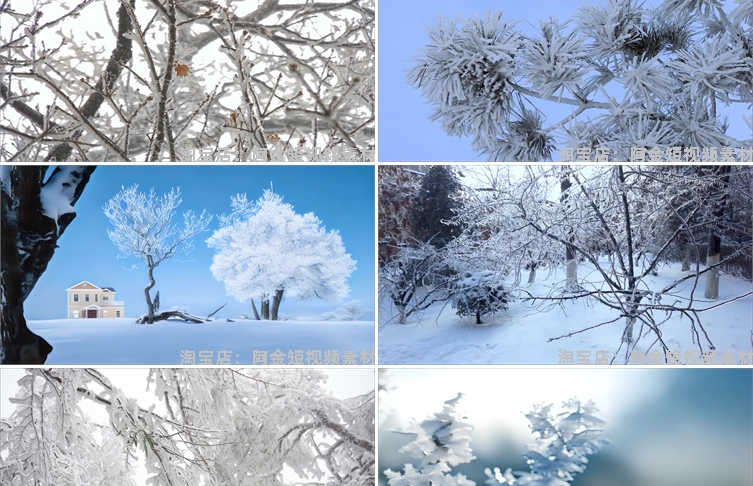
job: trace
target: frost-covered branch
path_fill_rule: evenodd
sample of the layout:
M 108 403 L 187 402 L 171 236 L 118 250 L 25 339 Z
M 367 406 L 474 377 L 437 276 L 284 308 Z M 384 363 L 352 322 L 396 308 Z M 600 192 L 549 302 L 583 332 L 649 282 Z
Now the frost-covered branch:
M 529 446 L 529 452 L 524 453 L 532 472 L 513 472 L 508 468 L 503 475 L 499 468 L 485 469 L 489 485 L 568 486 L 574 475 L 583 472 L 588 461 L 587 456 L 597 453 L 608 441 L 602 437 L 602 427 L 604 423 L 592 414 L 598 411 L 592 402 L 582 403 L 574 398 L 562 404 L 565 411 L 555 416 L 551 412 L 552 405 L 537 405 L 526 417 L 531 423 L 530 427 L 533 433 L 538 434 L 537 441 Z M 399 450 L 421 460 L 419 467 L 407 463 L 402 473 L 387 469 L 385 473 L 391 486 L 474 486 L 475 482 L 469 480 L 462 474 L 451 475 L 452 467 L 475 460 L 470 445 L 472 428 L 456 408 L 464 395 L 460 392 L 457 398 L 445 402 L 443 412 L 428 417 L 419 423 L 414 421 L 408 429 L 392 431 L 415 437 L 412 442 Z
M 429 120 L 438 121 L 449 136 L 470 136 L 473 149 L 495 161 L 550 161 L 558 143 L 569 148 L 605 148 L 618 160 L 629 160 L 631 147 L 659 148 L 678 147 L 749 147 L 751 138 L 737 140 L 726 134 L 729 123 L 720 105 L 749 105 L 753 100 L 753 63 L 750 8 L 743 2 L 728 14 L 720 2 L 667 2 L 653 11 L 633 0 L 610 0 L 606 2 L 580 5 L 571 19 L 561 23 L 557 17 L 540 20 L 536 33 L 527 33 L 501 11 L 454 19 L 438 15 L 436 23 L 425 27 L 430 42 L 418 49 L 406 78 L 434 108 Z M 570 107 L 570 114 L 550 116 L 547 108 L 556 105 Z

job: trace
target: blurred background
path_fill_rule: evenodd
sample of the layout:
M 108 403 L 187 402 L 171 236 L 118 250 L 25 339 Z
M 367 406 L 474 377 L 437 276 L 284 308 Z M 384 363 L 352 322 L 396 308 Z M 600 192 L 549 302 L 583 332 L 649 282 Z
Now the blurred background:
M 600 410 L 595 415 L 606 422 L 604 435 L 612 442 L 590 458 L 585 472 L 574 477 L 573 486 L 750 486 L 753 482 L 753 369 L 574 369 L 381 369 L 379 379 L 379 486 L 387 486 L 383 470 L 401 471 L 407 462 L 417 466 L 420 461 L 397 451 L 412 438 L 389 431 L 407 428 L 412 417 L 419 421 L 442 410 L 443 404 L 463 392 L 465 397 L 460 408 L 473 426 L 471 446 L 477 459 L 453 468 L 452 474 L 462 473 L 479 486 L 485 486 L 484 468 L 499 467 L 503 473 L 508 468 L 519 471 L 530 471 L 522 455 L 535 439 L 525 415 L 538 403 L 553 403 L 554 414 L 561 412 L 561 402 L 577 396 L 583 403 L 592 400 Z

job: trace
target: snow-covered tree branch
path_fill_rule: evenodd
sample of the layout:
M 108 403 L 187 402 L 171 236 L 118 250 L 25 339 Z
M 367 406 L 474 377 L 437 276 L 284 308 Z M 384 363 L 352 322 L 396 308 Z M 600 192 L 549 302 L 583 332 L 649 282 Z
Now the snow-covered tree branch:
M 101 484 L 134 485 L 134 472 L 142 468 L 148 476 L 147 483 L 164 485 L 193 484 L 225 485 L 254 483 L 269 486 L 288 484 L 291 476 L 282 470 L 289 467 L 302 482 L 350 486 L 372 484 L 374 476 L 374 392 L 344 400 L 337 399 L 321 387 L 326 374 L 316 370 L 160 369 L 149 371 L 147 385 L 154 397 L 130 397 L 100 371 L 87 369 L 51 370 L 28 370 L 15 400 L 16 410 L 0 427 L 0 452 L 3 456 L 0 478 L 4 484 Z M 106 414 L 106 423 L 88 418 L 86 410 L 92 406 Z
M 451 136 L 470 136 L 473 149 L 495 161 L 551 161 L 556 147 L 608 149 L 614 160 L 630 161 L 632 147 L 667 149 L 671 147 L 751 147 L 752 138 L 736 139 L 726 133 L 731 125 L 745 126 L 739 114 L 729 120 L 724 108 L 734 105 L 750 107 L 753 102 L 753 8 L 748 0 L 735 0 L 736 6 L 730 12 L 720 1 L 668 1 L 651 10 L 634 0 L 611 0 L 579 6 L 571 19 L 563 22 L 556 17 L 539 20 L 537 33 L 529 33 L 501 11 L 454 19 L 439 15 L 435 24 L 425 27 L 430 41 L 414 56 L 407 80 L 433 106 L 432 121 L 440 121 L 444 131 Z M 567 115 L 548 116 L 554 105 L 570 108 Z
M 532 472 L 513 472 L 508 468 L 504 474 L 497 468 L 484 470 L 489 479 L 485 483 L 493 485 L 568 486 L 574 475 L 583 472 L 588 461 L 587 456 L 597 453 L 609 440 L 602 438 L 602 421 L 593 415 L 598 410 L 592 402 L 583 403 L 574 398 L 562 404 L 563 412 L 556 415 L 552 413 L 552 405 L 537 404 L 526 416 L 531 423 L 530 427 L 533 433 L 538 435 L 535 443 L 529 445 L 529 452 L 524 454 Z M 413 436 L 414 440 L 399 450 L 421 460 L 417 467 L 406 463 L 403 473 L 389 470 L 384 471 L 391 486 L 474 486 L 475 482 L 469 480 L 462 474 L 450 474 L 454 466 L 473 461 L 470 432 L 473 428 L 458 408 L 462 402 L 464 395 L 460 392 L 457 397 L 444 403 L 443 412 L 428 417 L 421 422 L 414 421 L 408 429 L 393 432 Z
M 198 0 L 178 1 L 81 1 L 72 9 L 53 0 L 4 5 L 0 11 L 4 27 L 0 53 L 0 95 L 4 102 L 0 108 L 0 160 L 95 160 L 100 161 L 219 160 L 264 161 L 284 156 L 297 160 L 331 160 L 334 149 L 346 149 L 350 155 L 334 161 L 365 160 L 374 146 L 375 97 L 374 80 L 374 0 L 281 3 L 277 0 L 237 3 Z

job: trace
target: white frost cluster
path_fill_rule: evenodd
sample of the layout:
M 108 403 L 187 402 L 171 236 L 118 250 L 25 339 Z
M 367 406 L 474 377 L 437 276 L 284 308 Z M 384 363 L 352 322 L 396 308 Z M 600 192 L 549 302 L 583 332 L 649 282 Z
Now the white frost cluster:
M 385 470 L 390 486 L 473 486 L 475 482 L 468 480 L 463 474 L 449 475 L 452 466 L 472 461 L 475 457 L 470 446 L 470 432 L 473 428 L 457 409 L 464 395 L 460 392 L 456 398 L 445 402 L 442 412 L 430 416 L 419 423 L 414 420 L 407 430 L 395 432 L 416 436 L 414 441 L 399 450 L 408 453 L 413 457 L 423 459 L 417 468 L 407 463 L 403 473 Z
M 484 469 L 488 479 L 484 482 L 491 486 L 503 485 L 534 486 L 568 486 L 574 475 L 583 471 L 588 460 L 586 456 L 594 454 L 610 441 L 601 437 L 603 422 L 592 414 L 599 411 L 590 400 L 585 404 L 574 398 L 562 404 L 564 411 L 556 415 L 551 414 L 552 405 L 536 405 L 533 411 L 527 414 L 532 432 L 538 435 L 536 443 L 529 445 L 529 452 L 524 454 L 532 472 L 521 472 L 508 469 L 502 474 L 500 468 Z M 473 429 L 455 409 L 464 394 L 459 393 L 457 398 L 445 402 L 443 412 L 427 418 L 419 424 L 414 422 L 407 431 L 395 431 L 415 435 L 416 439 L 400 450 L 423 460 L 417 468 L 407 463 L 403 473 L 385 470 L 390 486 L 475 486 L 475 482 L 469 480 L 461 474 L 451 475 L 452 466 L 472 461 L 475 457 L 471 453 L 469 432 Z
M 349 289 L 346 280 L 356 268 L 356 262 L 346 253 L 339 233 L 334 230 L 327 231 L 313 212 L 301 215 L 294 212 L 291 204 L 282 203 L 282 197 L 267 189 L 261 198 L 253 204 L 247 202 L 245 194 L 233 199 L 233 213 L 220 218 L 222 226 L 207 241 L 209 247 L 217 249 L 211 267 L 212 276 L 225 283 L 226 291 L 241 302 L 260 295 L 271 295 L 280 290 L 300 300 L 315 298 L 326 299 L 341 299 L 347 296 Z

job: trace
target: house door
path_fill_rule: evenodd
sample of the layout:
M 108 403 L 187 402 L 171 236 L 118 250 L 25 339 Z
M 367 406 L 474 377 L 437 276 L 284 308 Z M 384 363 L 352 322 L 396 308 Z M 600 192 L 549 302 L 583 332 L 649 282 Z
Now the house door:
M 87 312 L 87 318 L 96 318 L 97 316 L 97 310 L 95 309 L 88 309 Z

